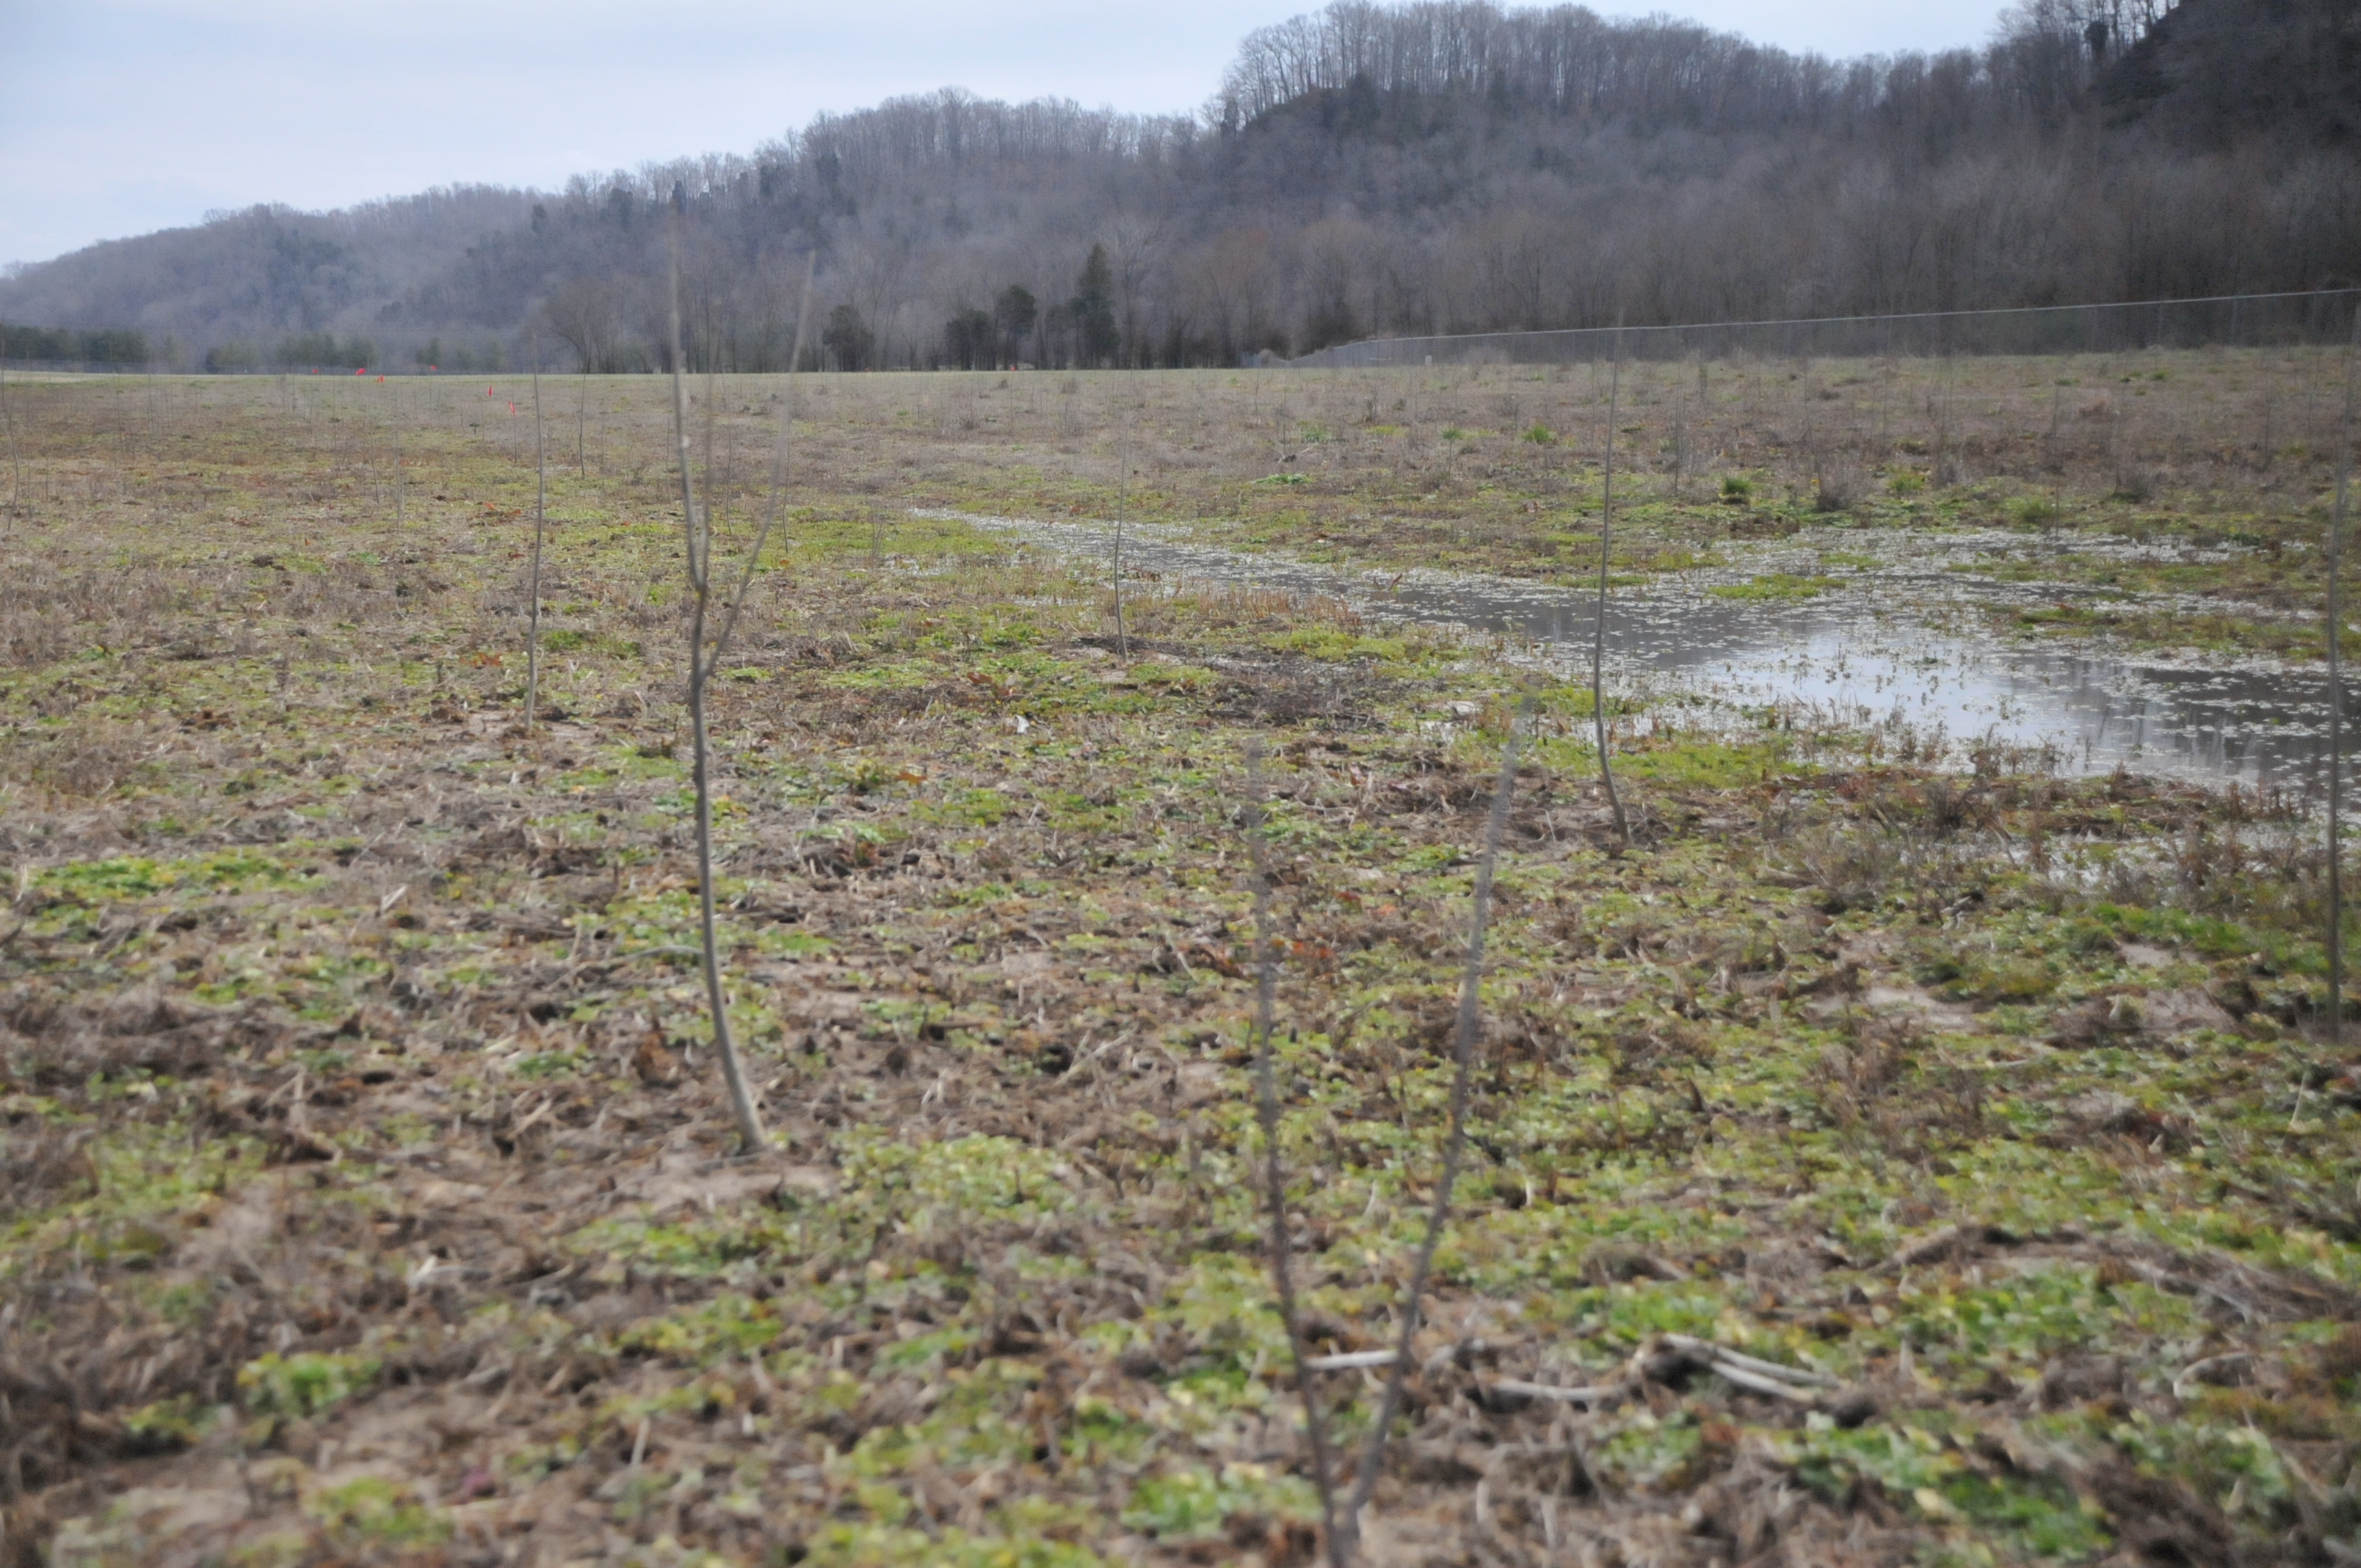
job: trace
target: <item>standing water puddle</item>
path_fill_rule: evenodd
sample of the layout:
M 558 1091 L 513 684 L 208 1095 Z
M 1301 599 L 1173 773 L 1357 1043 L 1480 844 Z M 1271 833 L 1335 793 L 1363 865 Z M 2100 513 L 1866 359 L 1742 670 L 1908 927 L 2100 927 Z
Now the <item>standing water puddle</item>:
M 1979 631 L 1960 630 L 1997 590 L 1941 568 L 1959 551 L 1991 540 L 1937 540 L 1938 554 L 1860 573 L 1807 599 L 1731 599 L 1708 591 L 1750 574 L 1695 574 L 1612 592 L 1605 622 L 1613 682 L 1657 699 L 1684 696 L 1732 711 L 1787 708 L 1824 721 L 1966 742 L 2053 749 L 2064 771 L 2103 773 L 2118 767 L 2208 781 L 2277 785 L 2308 796 L 2320 787 L 2327 715 L 2325 674 L 2257 662 L 2204 665 L 2013 645 Z M 1135 526 L 1125 537 L 1125 576 L 1222 584 L 1343 599 L 1369 619 L 1469 628 L 1524 644 L 1554 669 L 1587 674 L 1594 597 L 1585 590 L 1488 576 L 1418 571 L 1397 576 L 1223 550 Z M 1110 528 L 940 511 L 932 515 L 1007 533 L 1060 554 L 1110 558 Z M 1767 556 L 1750 565 L 1768 572 L 1789 565 Z

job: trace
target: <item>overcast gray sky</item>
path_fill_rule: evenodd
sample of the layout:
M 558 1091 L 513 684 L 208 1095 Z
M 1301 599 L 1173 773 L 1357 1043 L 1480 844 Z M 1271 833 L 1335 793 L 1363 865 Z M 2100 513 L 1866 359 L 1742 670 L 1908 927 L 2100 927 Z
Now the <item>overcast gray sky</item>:
M 1244 32 L 1314 7 L 1313 0 L 1201 0 L 1142 6 L 1092 0 L 0 0 L 0 261 L 40 260 L 92 242 L 197 222 L 206 211 L 271 201 L 320 209 L 450 183 L 557 184 L 568 175 L 706 151 L 742 152 L 822 111 L 859 108 L 884 97 L 956 84 L 990 97 L 1059 96 L 1134 111 L 1179 111 L 1203 104 Z M 1989 32 L 1998 0 L 1948 5 L 1905 0 L 1671 0 L 1660 8 L 1784 47 L 1843 55 L 1976 43 Z

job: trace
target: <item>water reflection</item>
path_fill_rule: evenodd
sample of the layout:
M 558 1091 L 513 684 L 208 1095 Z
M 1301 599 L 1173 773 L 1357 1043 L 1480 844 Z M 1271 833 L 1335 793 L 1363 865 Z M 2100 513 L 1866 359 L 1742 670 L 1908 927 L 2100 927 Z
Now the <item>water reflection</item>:
M 1708 591 L 1727 576 L 1619 589 L 1610 598 L 1606 634 L 1616 679 L 1656 695 L 1684 694 L 1739 711 L 1785 706 L 1817 717 L 1972 743 L 2052 747 L 2068 772 L 2134 771 L 2279 786 L 2309 797 L 2321 784 L 2327 714 L 2324 674 L 2231 661 L 2207 667 L 2004 643 L 1979 630 L 1976 601 L 2013 591 L 1925 569 L 1925 563 L 1862 573 L 1830 591 L 1805 600 L 1734 600 Z M 1587 593 L 1494 576 L 1430 572 L 1390 575 L 1225 551 L 1153 533 L 1126 540 L 1126 572 L 1343 598 L 1374 619 L 1457 625 L 1503 636 L 1569 672 L 1585 667 L 1594 627 Z M 1105 527 L 960 515 L 959 520 L 1007 532 L 1061 554 L 1107 557 L 1113 540 Z

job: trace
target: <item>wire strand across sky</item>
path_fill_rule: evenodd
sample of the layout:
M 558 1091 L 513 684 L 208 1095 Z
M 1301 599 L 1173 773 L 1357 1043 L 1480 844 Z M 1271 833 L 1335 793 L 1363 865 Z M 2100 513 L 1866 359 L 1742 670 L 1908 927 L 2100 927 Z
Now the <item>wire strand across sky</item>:
M 1190 6 L 1108 5 L 1078 0 L 1009 0 L 989 6 L 939 0 L 880 0 L 862 7 L 805 0 L 679 0 L 666 6 L 587 0 L 0 0 L 0 260 L 38 261 L 97 241 L 198 222 L 207 211 L 270 202 L 319 210 L 449 184 L 557 185 L 568 176 L 707 151 L 744 152 L 826 112 L 951 85 L 1009 100 L 1051 96 L 1140 113 L 1195 110 L 1213 94 L 1242 36 L 1312 6 L 1286 0 L 1202 0 Z M 1840 57 L 1976 44 L 1990 32 L 1996 8 L 1850 0 L 1697 0 L 1666 10 L 1773 45 Z

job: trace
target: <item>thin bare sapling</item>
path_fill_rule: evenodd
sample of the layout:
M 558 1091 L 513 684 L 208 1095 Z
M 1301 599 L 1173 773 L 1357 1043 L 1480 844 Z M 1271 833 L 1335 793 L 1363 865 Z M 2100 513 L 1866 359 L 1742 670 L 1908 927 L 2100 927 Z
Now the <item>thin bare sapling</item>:
M 768 1144 L 730 1032 L 726 989 L 717 939 L 712 850 L 711 753 L 706 717 L 710 673 L 727 650 L 762 553 L 777 517 L 793 418 L 793 379 L 807 320 L 810 289 L 809 266 L 782 408 L 764 519 L 720 616 L 719 632 L 708 640 L 708 630 L 715 617 L 709 517 L 699 509 L 691 460 L 681 330 L 680 258 L 684 203 L 676 196 L 671 227 L 668 311 L 676 466 L 683 508 L 685 558 L 690 615 L 688 696 L 691 719 L 700 947 L 716 1054 L 719 1058 L 736 1132 L 746 1153 L 761 1151 Z
M 541 393 L 541 349 L 536 337 L 532 387 L 534 418 L 536 468 L 536 515 L 529 576 L 528 662 L 523 728 L 530 734 L 536 712 L 541 644 L 542 593 L 541 588 L 545 534 L 545 499 L 546 483 L 545 436 Z
M 1613 354 L 1604 458 L 1598 570 L 1592 662 L 1592 690 L 1595 734 L 1600 778 L 1619 836 L 1628 847 L 1632 834 L 1617 788 L 1611 766 L 1603 681 L 1603 666 L 1609 599 L 1615 448 L 1620 401 L 1620 376 L 1621 362 L 1621 328 L 1618 325 Z
M 393 481 L 397 528 L 402 527 L 404 521 L 405 488 L 403 432 L 406 416 L 406 400 L 398 383 L 394 388 L 393 407 Z
M 1674 499 L 1677 501 L 1683 498 L 1688 463 L 1687 420 L 1688 398 L 1685 388 L 1675 392 L 1671 437 Z
M 1469 930 L 1454 1030 L 1454 1073 L 1441 1169 L 1423 1234 L 1413 1258 L 1400 1309 L 1397 1342 L 1383 1398 L 1356 1460 L 1354 1489 L 1338 1525 L 1343 1532 L 1341 1553 L 1332 1546 L 1332 1564 L 1350 1562 L 1357 1543 L 1359 1520 L 1373 1494 L 1393 1423 L 1400 1409 L 1424 1292 L 1437 1247 L 1450 1217 L 1455 1182 L 1464 1156 L 1470 1085 L 1480 1018 L 1480 981 L 1496 864 L 1512 799 L 1521 739 L 1535 709 L 1531 696 L 1521 701 L 1510 727 L 1473 890 Z
M 1128 660 L 1129 652 L 1124 609 L 1123 583 L 1123 552 L 1127 499 L 1130 444 L 1130 430 L 1127 422 L 1118 436 L 1118 502 L 1115 523 L 1112 571 L 1115 620 L 1119 656 Z
M 1272 1047 L 1275 1004 L 1276 938 L 1271 929 L 1266 839 L 1266 796 L 1260 745 L 1253 742 L 1246 751 L 1247 789 L 1241 822 L 1249 854 L 1257 956 L 1257 1008 L 1253 1025 L 1257 1120 L 1264 1146 L 1262 1181 L 1268 1217 L 1268 1261 L 1277 1301 L 1289 1344 L 1293 1378 L 1304 1412 L 1307 1437 L 1331 1568 L 1345 1568 L 1350 1558 L 1351 1542 L 1339 1531 L 1334 1493 L 1334 1469 L 1327 1418 L 1310 1362 L 1293 1280 L 1281 1140 L 1281 1117 L 1277 1095 Z
M 2326 650 L 2328 671 L 2327 894 L 2327 938 L 2329 1044 L 2332 1062 L 2341 1058 L 2342 1017 L 2345 1012 L 2341 894 L 2344 705 L 2341 672 L 2341 552 L 2348 497 L 2355 411 L 2356 352 L 2361 352 L 2361 313 L 2357 313 L 2345 356 L 2344 401 L 2331 523 L 2327 542 Z
M 11 471 L 11 490 L 10 506 L 12 512 L 21 509 L 23 501 L 23 467 L 11 402 L 8 396 L 5 356 L 0 356 L 0 425 L 5 425 L 8 442 Z

